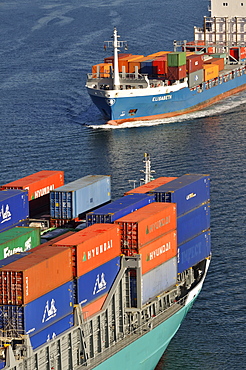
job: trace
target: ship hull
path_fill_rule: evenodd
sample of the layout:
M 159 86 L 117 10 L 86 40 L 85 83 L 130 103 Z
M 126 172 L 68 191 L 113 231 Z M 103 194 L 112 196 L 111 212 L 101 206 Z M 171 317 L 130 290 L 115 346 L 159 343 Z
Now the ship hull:
M 242 75 L 235 76 L 235 78 L 219 83 L 215 86 L 209 86 L 209 83 L 203 83 L 202 90 L 198 89 L 191 89 L 187 87 L 180 88 L 179 90 L 169 92 L 168 89 L 158 88 L 142 90 L 142 95 L 138 94 L 136 90 L 130 91 L 129 94 L 121 97 L 120 94 L 111 90 L 104 95 L 97 94 L 93 89 L 87 88 L 93 102 L 106 118 L 108 124 L 115 125 L 130 121 L 149 120 L 159 119 L 172 117 L 185 114 L 202 109 L 223 99 L 229 96 L 239 92 L 246 88 L 246 71 L 244 68 Z
M 187 297 L 185 305 L 180 310 L 175 313 L 170 315 L 170 317 L 152 329 L 147 333 L 118 352 L 93 369 L 100 370 L 107 370 L 112 369 L 123 370 L 127 369 L 142 370 L 154 370 L 173 337 L 179 329 L 182 322 L 193 305 L 201 290 L 210 264 L 210 259 L 206 259 L 206 266 L 205 273 L 199 284 L 191 290 Z

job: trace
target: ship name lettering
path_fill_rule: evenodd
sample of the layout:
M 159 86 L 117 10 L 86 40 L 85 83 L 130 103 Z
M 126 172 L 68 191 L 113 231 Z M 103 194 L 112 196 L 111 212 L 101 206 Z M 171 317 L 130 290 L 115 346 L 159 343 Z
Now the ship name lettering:
M 55 187 L 53 183 L 52 185 L 50 185 L 36 191 L 35 190 L 34 197 L 35 199 L 45 195 L 49 193 L 50 193 L 50 191 L 55 189 Z
M 172 95 L 163 95 L 165 96 L 161 96 L 153 97 L 152 100 L 154 102 L 165 100 L 169 100 L 172 99 Z
M 149 256 L 149 260 L 153 260 L 155 258 L 160 256 L 164 253 L 171 249 L 171 244 L 172 243 L 168 242 L 167 243 L 156 249 L 155 251 L 151 252 L 150 252 Z
M 101 254 L 112 248 L 113 246 L 112 240 L 109 240 L 109 241 L 102 244 L 101 245 L 94 248 L 87 252 L 87 257 L 88 260 Z
M 170 224 L 170 216 L 168 216 L 166 217 L 161 219 L 157 221 L 151 225 L 150 225 L 149 229 L 149 233 L 150 233 L 168 224 L 169 222 Z

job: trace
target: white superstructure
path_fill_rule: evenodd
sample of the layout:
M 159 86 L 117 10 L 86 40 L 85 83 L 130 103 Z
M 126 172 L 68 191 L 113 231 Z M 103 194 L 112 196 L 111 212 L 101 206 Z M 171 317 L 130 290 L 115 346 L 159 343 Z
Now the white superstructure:
M 221 0 L 211 0 L 210 6 L 211 16 L 209 17 L 205 16 L 203 27 L 194 27 L 194 41 L 204 41 L 205 43 L 217 45 L 217 52 L 222 52 L 224 47 L 245 46 L 246 42 L 246 0 L 229 0 L 225 1 Z

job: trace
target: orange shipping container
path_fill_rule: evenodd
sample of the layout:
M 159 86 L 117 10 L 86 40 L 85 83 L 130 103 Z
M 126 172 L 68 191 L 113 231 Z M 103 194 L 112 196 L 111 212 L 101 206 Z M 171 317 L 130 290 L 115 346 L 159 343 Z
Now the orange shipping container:
M 143 55 L 132 55 L 130 56 L 126 56 L 128 57 L 121 58 L 118 60 L 119 72 L 121 73 L 123 71 L 123 67 L 125 67 L 125 73 L 129 73 L 129 62 L 143 57 Z
M 30 251 L 30 253 L 43 248 L 43 247 L 50 246 L 51 246 L 57 242 L 58 242 L 69 236 L 74 234 L 77 231 L 68 231 L 68 232 L 59 236 L 57 236 L 57 237 L 47 241 L 39 245 L 34 248 L 33 247 Z
M 36 299 L 50 291 L 73 279 L 72 266 L 72 254 L 70 249 L 62 247 L 56 248 L 46 246 L 6 266 L 0 268 L 0 304 L 19 305 L 26 304 Z
M 171 52 L 169 51 L 161 51 L 154 53 L 147 56 L 149 58 L 153 58 L 161 56 L 166 55 Z
M 105 78 L 110 77 L 110 67 L 112 67 L 112 63 L 100 63 L 96 65 L 93 65 L 92 67 L 92 71 L 93 77 L 95 77 L 99 75 L 101 78 Z
M 129 69 L 129 73 L 135 73 L 135 67 L 139 67 L 138 68 L 139 71 L 141 67 L 141 62 L 143 62 L 151 59 L 148 57 L 141 57 L 132 61 L 129 61 L 128 67 Z
M 222 71 L 224 68 L 224 58 L 212 58 L 203 62 L 205 64 L 214 64 L 219 66 L 219 71 Z
M 64 171 L 52 171 L 44 170 L 14 181 L 6 184 L 1 187 L 4 189 L 21 189 L 28 190 L 28 197 L 29 201 L 38 198 L 47 194 L 52 190 L 64 185 Z
M 142 275 L 172 258 L 176 256 L 177 252 L 177 238 L 176 229 L 152 241 L 141 248 L 140 253 L 142 256 Z
M 154 189 L 171 181 L 176 179 L 178 177 L 160 177 L 148 183 L 135 188 L 128 191 L 129 192 L 124 193 L 124 195 L 127 195 L 137 193 L 144 194 L 149 192 Z
M 107 294 L 103 295 L 103 296 L 87 305 L 82 308 L 82 312 L 83 314 L 84 320 L 88 319 L 88 318 L 96 313 L 97 313 L 101 310 L 107 296 Z
M 79 231 L 68 237 L 54 244 L 58 246 L 66 246 L 72 248 L 73 260 L 73 268 L 74 276 L 78 277 L 109 261 L 110 260 L 121 254 L 119 226 L 112 224 L 95 224 L 88 227 L 83 230 Z
M 115 224 L 118 224 L 120 228 L 121 238 L 121 252 L 129 256 L 139 252 L 141 247 L 152 240 L 172 230 L 176 229 L 177 225 L 176 208 L 176 204 L 172 203 L 152 203 L 115 221 Z
M 211 79 L 217 78 L 219 74 L 219 66 L 214 64 L 203 64 L 204 74 L 204 81 L 207 81 Z

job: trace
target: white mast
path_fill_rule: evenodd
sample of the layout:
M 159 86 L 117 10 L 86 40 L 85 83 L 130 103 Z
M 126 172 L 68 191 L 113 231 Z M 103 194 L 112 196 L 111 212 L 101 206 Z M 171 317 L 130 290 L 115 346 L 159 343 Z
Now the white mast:
M 155 172 L 154 170 L 151 170 L 151 164 L 150 157 L 148 153 L 145 153 L 143 162 L 145 163 L 145 170 L 140 171 L 143 172 L 145 174 L 145 178 L 140 180 L 143 181 L 144 184 L 146 184 L 153 180 L 153 178 L 152 173 L 156 173 Z
M 124 47 L 126 51 L 127 49 L 127 42 L 125 41 L 118 41 L 118 39 L 120 36 L 118 35 L 116 27 L 114 27 L 113 37 L 113 41 L 107 41 L 103 42 L 108 46 L 113 45 L 114 55 L 114 68 L 113 87 L 115 90 L 119 89 L 120 85 L 119 67 L 118 62 L 118 52 L 120 47 Z
M 117 34 L 117 30 L 115 26 L 113 36 L 114 59 L 114 89 L 118 89 L 120 85 L 119 73 L 118 58 L 118 38 L 121 37 Z

